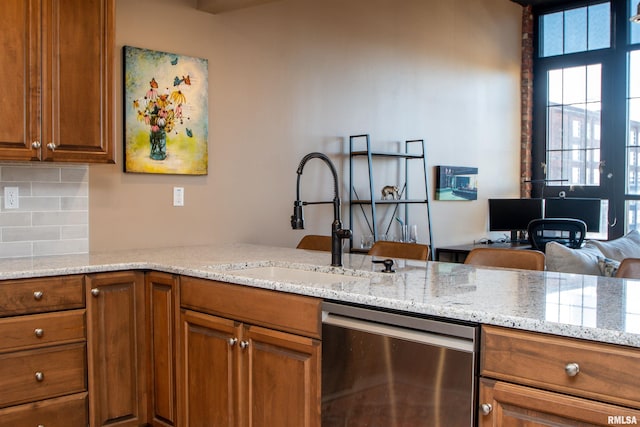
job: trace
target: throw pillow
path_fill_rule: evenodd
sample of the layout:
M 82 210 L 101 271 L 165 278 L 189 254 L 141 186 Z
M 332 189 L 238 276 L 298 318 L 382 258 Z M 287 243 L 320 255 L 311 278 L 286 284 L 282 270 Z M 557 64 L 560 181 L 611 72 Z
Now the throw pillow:
M 593 275 L 601 275 L 601 272 L 598 261 L 598 257 L 604 257 L 601 251 L 596 247 L 592 246 L 588 243 L 584 245 L 581 249 L 572 249 L 553 241 L 546 244 L 545 248 L 546 264 L 547 271 Z
M 609 241 L 589 241 L 589 243 L 598 248 L 602 253 L 604 257 L 618 261 L 621 261 L 625 258 L 640 258 L 640 232 L 637 230 L 633 230 L 621 238 Z
M 604 257 L 598 257 L 598 263 L 600 271 L 602 276 L 611 277 L 615 277 L 617 271 L 620 265 L 619 261 L 614 260 Z

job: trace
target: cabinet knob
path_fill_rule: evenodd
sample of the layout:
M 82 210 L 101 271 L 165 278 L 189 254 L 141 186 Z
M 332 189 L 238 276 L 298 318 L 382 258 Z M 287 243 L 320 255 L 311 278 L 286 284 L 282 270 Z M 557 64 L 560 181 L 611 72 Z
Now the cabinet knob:
M 485 416 L 490 414 L 492 411 L 492 405 L 488 403 L 484 403 L 480 405 L 480 410 L 481 414 Z
M 56 144 L 52 142 L 51 142 L 47 144 L 47 148 L 52 151 L 55 151 L 56 147 Z
M 43 292 L 41 291 L 34 291 L 33 295 L 35 300 L 41 300 L 43 297 Z
M 240 347 L 243 349 L 245 349 L 249 347 L 249 342 L 244 340 L 240 342 Z
M 44 334 L 44 330 L 40 328 L 36 328 L 34 331 L 35 336 L 39 338 L 41 338 Z
M 92 288 L 91 291 L 92 296 L 97 297 L 99 296 L 100 292 L 101 291 L 97 288 Z
M 31 145 L 33 149 L 38 149 L 42 146 L 41 145 L 40 141 L 33 141 Z
M 580 369 L 578 363 L 572 362 L 574 363 L 569 363 L 564 367 L 565 371 L 568 376 L 573 377 L 577 375 L 580 371 Z
M 35 373 L 35 378 L 38 382 L 42 382 L 44 379 L 44 373 L 39 371 Z
M 230 346 L 232 347 L 237 343 L 238 339 L 236 338 L 229 338 L 229 340 L 228 341 Z

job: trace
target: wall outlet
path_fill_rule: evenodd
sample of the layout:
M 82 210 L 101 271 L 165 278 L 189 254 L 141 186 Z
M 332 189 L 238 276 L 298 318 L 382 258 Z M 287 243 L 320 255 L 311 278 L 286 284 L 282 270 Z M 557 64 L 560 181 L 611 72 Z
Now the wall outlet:
M 4 205 L 5 209 L 19 209 L 19 187 L 4 187 Z
M 184 188 L 182 187 L 174 187 L 173 190 L 173 206 L 184 206 Z

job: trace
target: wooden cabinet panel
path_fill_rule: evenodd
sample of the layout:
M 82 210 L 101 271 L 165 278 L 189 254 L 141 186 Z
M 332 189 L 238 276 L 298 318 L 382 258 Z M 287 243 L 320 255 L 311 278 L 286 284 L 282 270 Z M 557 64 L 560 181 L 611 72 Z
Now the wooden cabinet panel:
M 86 356 L 84 343 L 79 343 L 11 353 L 0 355 L 0 407 L 38 400 L 40 399 L 85 391 L 85 364 Z
M 113 66 L 115 17 L 115 0 L 57 0 L 43 2 L 42 61 L 43 74 L 42 131 L 42 159 L 54 161 L 113 162 L 114 132 L 113 128 L 114 92 Z M 49 144 L 55 144 L 55 149 L 50 149 Z
M 181 303 L 183 307 L 231 318 L 248 323 L 264 326 L 315 338 L 319 338 L 321 328 L 320 307 L 321 301 L 315 298 L 231 284 L 196 278 L 182 277 L 181 282 Z
M 39 279 L 31 279 L 4 281 L 0 287 L 0 316 L 17 315 L 78 308 L 84 308 L 85 302 L 83 276 L 62 276 Z
M 580 340 L 497 327 L 483 326 L 481 361 L 481 375 L 517 383 L 623 405 L 640 408 L 640 395 L 637 390 L 640 379 L 637 369 L 640 364 L 640 350 Z M 573 376 L 567 374 L 564 368 L 573 363 L 577 365 L 579 372 Z
M 247 342 L 246 353 L 241 359 L 241 372 L 245 372 L 246 381 L 240 394 L 245 397 L 240 413 L 248 418 L 241 424 L 248 426 L 311 427 L 320 427 L 320 406 L 321 400 L 320 377 L 320 341 L 254 326 L 245 326 L 242 336 L 242 341 Z
M 26 404 L 3 409 L 0 409 L 0 427 L 34 427 L 38 426 L 49 427 L 64 427 L 87 426 L 88 421 L 87 410 L 87 392 Z
M 617 424 L 637 424 L 640 420 L 640 411 L 624 407 L 584 399 L 493 380 L 482 379 L 480 385 L 480 402 L 491 405 L 491 411 L 484 415 L 480 414 L 477 422 L 480 427 L 517 426 L 606 426 Z
M 176 361 L 177 357 L 177 333 L 180 309 L 177 301 L 179 277 L 168 274 L 152 272 L 146 274 L 146 282 L 149 341 L 150 346 L 149 357 L 150 389 L 150 401 L 149 406 L 152 426 L 175 426 L 177 421 Z
M 115 0 L 3 0 L 3 30 L 0 36 L 0 45 L 5 58 L 0 65 L 0 92 L 3 96 L 0 114 L 3 118 L 3 125 L 0 129 L 0 160 L 34 160 L 114 163 L 114 65 Z
M 145 364 L 147 357 L 147 346 L 145 332 L 144 276 L 142 272 L 120 272 L 99 274 L 87 276 L 87 327 L 88 349 L 90 413 L 91 425 L 96 427 L 105 425 L 134 426 L 143 425 L 147 420 L 146 379 Z
M 0 63 L 0 90 L 3 100 L 0 104 L 0 115 L 3 119 L 3 123 L 0 127 L 0 159 L 26 160 L 37 159 L 38 152 L 31 147 L 31 142 L 39 140 L 39 122 L 38 97 L 40 89 L 40 0 L 5 0 L 2 4 L 3 20 L 4 24 L 0 36 L 0 44 L 4 59 Z
M 0 353 L 20 350 L 54 344 L 60 344 L 79 341 L 84 342 L 85 338 L 85 310 L 66 311 L 5 318 L 0 319 Z
M 238 346 L 237 333 L 238 322 L 190 311 L 182 311 L 182 346 L 183 382 L 181 398 L 182 402 L 182 425 L 191 427 L 226 426 L 238 426 L 236 377 L 237 353 L 233 349 Z

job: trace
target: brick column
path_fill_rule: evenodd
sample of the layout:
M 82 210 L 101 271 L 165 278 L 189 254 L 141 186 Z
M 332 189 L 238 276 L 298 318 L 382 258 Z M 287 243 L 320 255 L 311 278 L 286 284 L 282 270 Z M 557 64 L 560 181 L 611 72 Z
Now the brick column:
M 531 6 L 523 7 L 522 20 L 522 47 L 521 70 L 521 159 L 520 172 L 521 180 L 520 191 L 521 197 L 529 197 L 531 194 L 531 183 L 523 182 L 532 178 L 532 121 L 533 99 L 533 32 L 534 26 L 532 8 Z

